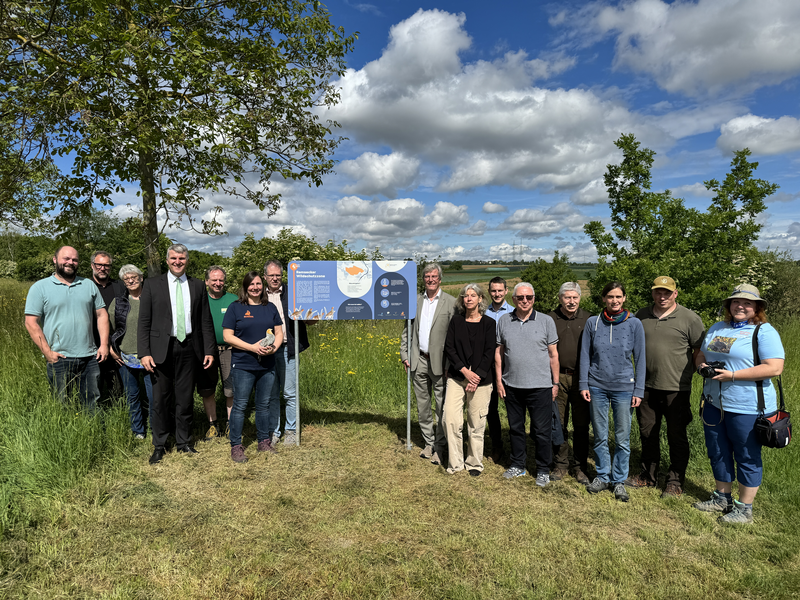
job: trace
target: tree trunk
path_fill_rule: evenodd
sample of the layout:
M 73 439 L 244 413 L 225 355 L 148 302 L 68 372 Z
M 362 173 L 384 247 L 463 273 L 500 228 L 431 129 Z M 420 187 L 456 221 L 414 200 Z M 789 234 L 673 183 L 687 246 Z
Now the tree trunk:
M 160 268 L 161 260 L 158 250 L 159 229 L 156 216 L 156 198 L 152 152 L 140 151 L 139 158 L 140 184 L 142 193 L 145 249 L 147 258 L 148 277 L 154 277 L 161 274 Z

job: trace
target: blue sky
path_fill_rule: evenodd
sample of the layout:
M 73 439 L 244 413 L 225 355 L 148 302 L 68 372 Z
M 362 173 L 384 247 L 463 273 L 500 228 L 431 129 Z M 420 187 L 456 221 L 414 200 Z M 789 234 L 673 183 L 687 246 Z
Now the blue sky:
M 281 209 L 271 217 L 242 202 L 223 201 L 222 221 L 229 234 L 221 239 L 189 234 L 180 239 L 192 247 L 227 254 L 249 231 L 264 237 L 290 226 L 321 241 L 347 239 L 350 247 L 378 247 L 389 258 L 420 254 L 447 259 L 548 259 L 558 249 L 574 260 L 594 260 L 597 255 L 583 232 L 583 224 L 597 218 L 608 224 L 610 215 L 602 179 L 607 164 L 621 159 L 613 143 L 621 133 L 630 133 L 658 153 L 653 174 L 654 189 L 668 188 L 692 206 L 707 207 L 710 199 L 701 182 L 726 176 L 733 150 L 749 146 L 760 165 L 755 175 L 781 185 L 777 194 L 769 199 L 759 246 L 791 250 L 800 259 L 800 186 L 797 179 L 800 154 L 800 2 L 793 0 L 666 2 L 650 0 L 623 2 L 414 2 L 386 0 L 373 4 L 339 0 L 327 2 L 332 22 L 360 35 L 341 81 L 341 103 L 323 117 L 340 121 L 345 140 L 334 157 L 340 162 L 321 188 L 276 182 L 284 197 Z

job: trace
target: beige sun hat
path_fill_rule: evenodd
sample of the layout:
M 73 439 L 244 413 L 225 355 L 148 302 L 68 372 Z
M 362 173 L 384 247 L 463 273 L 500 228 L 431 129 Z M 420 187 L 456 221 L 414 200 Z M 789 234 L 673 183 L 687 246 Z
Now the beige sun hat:
M 747 284 L 739 284 L 734 289 L 731 295 L 725 299 L 726 302 L 735 299 L 740 299 L 753 300 L 763 302 L 766 307 L 768 304 L 767 300 L 761 297 L 757 287 Z

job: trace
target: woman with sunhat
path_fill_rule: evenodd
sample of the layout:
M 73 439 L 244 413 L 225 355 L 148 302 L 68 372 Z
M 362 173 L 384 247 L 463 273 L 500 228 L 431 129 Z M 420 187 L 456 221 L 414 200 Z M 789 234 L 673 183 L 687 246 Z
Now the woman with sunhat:
M 698 368 L 707 367 L 707 362 L 720 361 L 725 364 L 725 368 L 715 368 L 716 376 L 705 379 L 702 412 L 707 450 L 715 480 L 715 490 L 709 500 L 696 503 L 693 507 L 706 512 L 721 512 L 720 522 L 747 524 L 753 521 L 752 504 L 762 480 L 763 471 L 760 445 L 753 426 L 759 413 L 757 381 L 762 383 L 765 415 L 777 410 L 776 392 L 770 378 L 780 375 L 783 370 L 785 354 L 779 334 L 768 322 L 765 310 L 767 303 L 760 295 L 758 289 L 752 285 L 742 284 L 735 287 L 733 292 L 724 302 L 724 318 L 709 329 L 694 362 Z M 732 482 L 738 478 L 738 500 L 732 499 Z M 757 357 L 754 355 L 753 335 L 757 331 Z

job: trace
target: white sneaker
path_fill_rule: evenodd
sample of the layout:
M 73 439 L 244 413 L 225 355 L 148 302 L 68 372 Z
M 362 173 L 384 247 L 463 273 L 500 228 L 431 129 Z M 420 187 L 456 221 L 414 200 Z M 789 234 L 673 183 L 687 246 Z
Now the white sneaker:
M 548 473 L 539 473 L 536 478 L 536 485 L 540 487 L 546 487 L 550 481 L 550 477 Z

